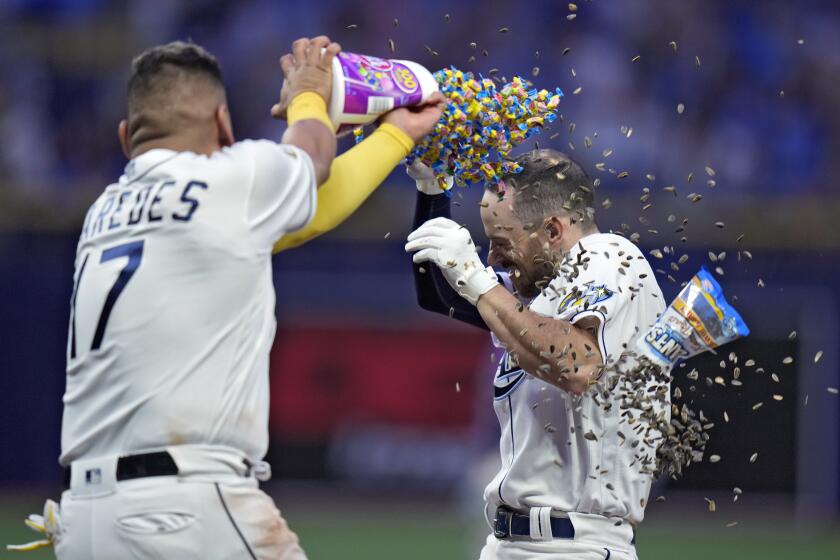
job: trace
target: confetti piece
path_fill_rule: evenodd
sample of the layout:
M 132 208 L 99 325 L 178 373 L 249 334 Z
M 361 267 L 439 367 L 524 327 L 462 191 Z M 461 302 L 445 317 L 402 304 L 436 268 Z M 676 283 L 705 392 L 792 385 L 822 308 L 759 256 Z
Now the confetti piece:
M 444 114 L 431 134 L 422 141 L 407 158 L 408 165 L 417 158 L 432 168 L 439 182 L 444 186 L 447 177 L 452 177 L 456 185 L 463 187 L 482 182 L 492 185 L 498 184 L 502 176 L 521 172 L 521 166 L 507 159 L 512 149 L 538 133 L 547 125 L 557 119 L 557 108 L 563 94 L 559 87 L 553 91 L 531 88 L 531 84 L 517 75 L 501 89 L 493 80 L 462 71 L 452 67 L 435 72 L 435 77 L 447 101 Z
M 827 391 L 832 394 L 836 394 L 840 393 L 840 389 L 839 391 L 838 388 L 832 387 L 827 387 Z
M 758 457 L 758 453 L 756 452 L 750 456 L 749 461 L 751 464 L 755 463 Z
M 820 350 L 815 354 L 814 359 L 814 363 L 818 363 L 821 358 L 823 354 L 823 352 L 824 351 Z

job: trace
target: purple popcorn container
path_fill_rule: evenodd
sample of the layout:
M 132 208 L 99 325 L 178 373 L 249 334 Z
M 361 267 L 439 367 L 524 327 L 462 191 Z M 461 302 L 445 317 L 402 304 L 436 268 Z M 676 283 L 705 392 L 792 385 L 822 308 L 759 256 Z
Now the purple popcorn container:
M 394 108 L 415 105 L 424 102 L 438 89 L 438 85 L 431 72 L 413 61 L 384 59 L 376 57 L 345 52 L 341 52 L 333 59 L 333 76 L 332 91 L 329 106 L 329 115 L 339 134 L 345 133 L 358 126 L 372 122 L 382 114 Z

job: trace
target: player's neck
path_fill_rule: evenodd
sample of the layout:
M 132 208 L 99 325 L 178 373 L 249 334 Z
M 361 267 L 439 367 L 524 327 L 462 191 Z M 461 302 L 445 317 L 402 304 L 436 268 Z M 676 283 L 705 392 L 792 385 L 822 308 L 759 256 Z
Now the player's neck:
M 600 233 L 596 226 L 594 227 L 583 231 L 575 229 L 573 234 L 567 237 L 564 237 L 561 243 L 561 255 L 568 254 L 580 240 L 590 235 Z
M 180 152 L 192 152 L 201 155 L 209 155 L 221 149 L 219 141 L 205 142 L 196 141 L 194 137 L 179 135 L 171 135 L 147 140 L 132 146 L 131 159 L 134 159 L 142 154 L 154 149 L 165 149 Z

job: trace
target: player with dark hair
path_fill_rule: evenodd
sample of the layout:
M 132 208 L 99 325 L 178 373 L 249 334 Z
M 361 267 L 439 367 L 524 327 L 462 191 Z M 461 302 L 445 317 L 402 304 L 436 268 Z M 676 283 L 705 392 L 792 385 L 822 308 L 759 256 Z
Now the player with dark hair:
M 642 438 L 629 422 L 617 395 L 591 387 L 609 388 L 611 369 L 640 330 L 644 332 L 664 309 L 663 298 L 650 267 L 638 247 L 620 235 L 599 232 L 594 215 L 594 184 L 580 165 L 564 153 L 545 149 L 529 152 L 516 159 L 523 171 L 503 177 L 498 186 L 486 189 L 481 204 L 481 218 L 490 243 L 488 262 L 508 271 L 500 274 L 482 263 L 468 230 L 450 219 L 449 202 L 426 167 L 416 164 L 408 170 L 419 189 L 414 231 L 409 235 L 406 251 L 413 253 L 415 280 L 420 306 L 491 331 L 493 341 L 506 350 L 494 378 L 494 406 L 501 428 L 501 470 L 484 491 L 492 531 L 481 554 L 481 560 L 568 557 L 585 559 L 636 558 L 634 527 L 641 521 L 653 477 L 643 457 L 654 455 L 651 439 Z
M 128 85 L 128 117 L 119 124 L 119 140 L 129 162 L 118 181 L 108 186 L 87 212 L 78 244 L 67 349 L 67 374 L 60 463 L 65 466 L 66 484 L 60 507 L 48 500 L 41 526 L 60 560 L 120 559 L 257 558 L 300 560 L 306 557 L 272 501 L 257 485 L 271 475 L 263 460 L 268 444 L 268 359 L 276 328 L 271 252 L 295 246 L 331 228 L 348 216 L 442 116 L 440 95 L 422 107 L 392 110 L 369 138 L 335 160 L 336 138 L 325 108 L 331 96 L 332 60 L 341 48 L 324 36 L 294 41 L 291 52 L 280 59 L 285 80 L 280 101 L 270 112 L 289 121 L 281 141 L 235 141 L 218 61 L 197 44 L 177 42 L 149 49 L 134 60 Z

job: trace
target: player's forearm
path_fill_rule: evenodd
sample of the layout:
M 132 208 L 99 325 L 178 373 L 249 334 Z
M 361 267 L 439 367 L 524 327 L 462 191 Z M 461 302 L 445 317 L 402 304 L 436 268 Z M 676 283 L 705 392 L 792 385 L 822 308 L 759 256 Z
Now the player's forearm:
M 437 266 L 431 266 L 427 263 L 413 263 L 412 265 L 418 304 L 422 309 L 448 316 L 462 322 L 487 330 L 489 329 L 476 309 L 453 290 L 448 283 Z M 450 218 L 451 213 L 450 197 L 444 194 L 429 195 L 418 191 L 413 225 L 412 229 L 416 229 L 429 220 L 440 217 Z
M 568 322 L 537 314 L 525 307 L 505 288 L 498 286 L 480 297 L 476 306 L 484 321 L 516 359 L 520 367 L 533 376 L 574 394 L 579 394 L 586 390 L 592 378 L 600 368 L 601 358 L 599 349 L 588 333 Z
M 337 158 L 332 163 L 328 180 L 319 188 L 316 214 L 313 219 L 305 228 L 285 236 L 274 245 L 274 253 L 298 246 L 337 227 L 356 211 L 379 186 L 393 169 L 413 149 L 413 141 L 393 125 L 383 124 L 372 135 Z
M 317 184 L 322 185 L 328 178 L 330 174 L 330 168 L 335 157 L 337 146 L 333 127 L 327 115 L 325 100 L 317 94 L 312 92 L 304 92 L 293 99 L 288 108 L 288 127 L 282 138 L 282 143 L 296 146 L 307 153 L 312 160 Z

